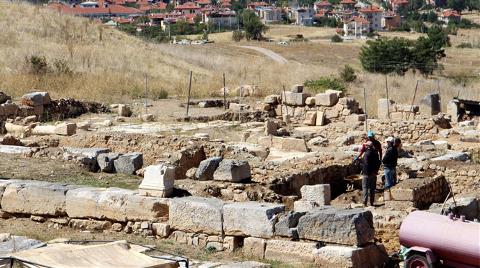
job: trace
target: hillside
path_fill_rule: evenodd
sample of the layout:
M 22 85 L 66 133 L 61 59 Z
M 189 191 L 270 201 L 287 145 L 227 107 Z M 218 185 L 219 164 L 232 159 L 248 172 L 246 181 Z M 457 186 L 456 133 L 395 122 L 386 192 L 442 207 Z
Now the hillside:
M 359 65 L 358 53 L 365 40 L 337 44 L 329 41 L 335 29 L 291 26 L 271 26 L 267 36 L 281 41 L 300 32 L 311 41 L 282 46 L 272 43 L 254 41 L 235 43 L 229 39 L 229 33 L 211 34 L 211 39 L 218 42 L 201 46 L 187 46 L 148 43 L 112 28 L 102 26 L 90 20 L 62 15 L 53 11 L 29 5 L 0 1 L 1 12 L 0 21 L 0 89 L 16 97 L 31 89 L 47 90 L 55 97 L 71 97 L 108 102 L 117 101 L 130 102 L 133 98 L 144 97 L 145 74 L 148 78 L 149 98 L 156 98 L 162 89 L 168 91 L 170 96 L 185 96 L 188 83 L 188 73 L 191 69 L 194 74 L 192 91 L 195 96 L 211 96 L 217 94 L 223 84 L 222 73 L 226 73 L 227 87 L 234 88 L 242 84 L 254 84 L 259 85 L 261 95 L 280 92 L 282 87 L 325 76 L 337 75 L 339 69 L 348 63 L 357 70 L 358 80 L 348 86 L 349 93 L 361 99 L 364 87 L 373 99 L 369 109 L 372 113 L 376 108 L 376 97 L 385 97 L 385 78 L 381 75 L 364 73 Z M 419 97 L 430 91 L 440 91 L 443 99 L 448 99 L 460 93 L 461 97 L 479 98 L 478 79 L 468 82 L 464 88 L 462 77 L 479 74 L 480 49 L 460 49 L 455 47 L 462 42 L 479 40 L 479 30 L 459 30 L 459 35 L 451 37 L 453 46 L 447 49 L 447 57 L 440 62 L 446 67 L 438 81 L 411 73 L 402 77 L 394 75 L 388 77 L 390 95 L 394 100 L 410 103 L 417 80 L 419 80 Z M 44 75 L 34 75 L 26 69 L 25 59 L 32 56 L 43 56 L 52 70 L 58 61 L 73 72 L 50 72 Z M 288 60 L 287 64 L 279 64 L 258 51 L 239 46 L 256 46 L 271 50 Z M 417 38 L 418 34 L 398 33 L 382 33 L 385 37 L 398 35 Z M 445 76 L 456 76 L 458 81 L 444 78 Z

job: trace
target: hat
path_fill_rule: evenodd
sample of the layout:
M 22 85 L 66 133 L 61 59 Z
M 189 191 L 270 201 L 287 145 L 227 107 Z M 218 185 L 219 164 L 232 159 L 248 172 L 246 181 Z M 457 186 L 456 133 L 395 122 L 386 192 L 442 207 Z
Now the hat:
M 388 137 L 384 140 L 387 142 L 393 142 L 394 140 L 394 138 L 390 136 L 391 137 Z
M 372 131 L 368 131 L 367 137 L 374 137 L 375 135 L 376 134 Z

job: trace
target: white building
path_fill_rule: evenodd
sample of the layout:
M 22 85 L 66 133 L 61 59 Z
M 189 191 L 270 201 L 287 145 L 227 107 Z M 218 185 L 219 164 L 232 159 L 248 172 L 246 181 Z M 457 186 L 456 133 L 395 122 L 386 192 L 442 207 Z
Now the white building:
M 294 9 L 290 11 L 290 17 L 294 22 L 297 25 L 312 25 L 313 23 L 313 17 L 315 13 L 315 10 L 310 8 L 294 8 Z
M 382 22 L 383 10 L 376 6 L 369 6 L 359 10 L 360 17 L 361 17 L 367 20 L 369 24 L 369 32 L 377 31 L 381 31 L 382 29 Z
M 280 8 L 274 7 L 268 6 L 270 7 L 257 7 L 257 13 L 261 19 L 264 24 L 278 23 L 282 21 L 282 9 Z
M 345 22 L 343 26 L 344 36 L 353 36 L 357 38 L 360 38 L 369 32 L 369 22 L 365 19 L 361 17 L 355 17 L 357 16 L 353 17 L 349 20 Z

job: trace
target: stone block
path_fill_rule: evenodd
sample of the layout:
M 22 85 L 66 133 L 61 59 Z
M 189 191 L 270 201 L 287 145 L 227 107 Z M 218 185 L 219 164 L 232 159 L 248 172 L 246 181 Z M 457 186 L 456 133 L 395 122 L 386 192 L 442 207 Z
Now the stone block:
M 222 234 L 223 227 L 222 220 L 222 213 L 223 201 L 215 198 L 189 197 L 185 197 L 181 198 L 174 198 L 170 200 L 169 217 L 169 223 L 172 229 L 198 233 L 213 234 L 219 235 Z
M 265 129 L 264 131 L 265 135 L 276 135 L 277 133 L 278 124 L 273 120 L 272 119 L 269 119 L 265 120 Z
M 324 112 L 320 111 L 317 111 L 316 122 L 316 126 L 321 126 L 325 125 L 325 116 Z
M 101 172 L 111 173 L 115 172 L 114 161 L 115 160 L 121 155 L 117 153 L 102 153 L 97 156 L 97 161 L 99 168 Z
M 169 212 L 169 199 L 165 198 L 154 197 L 150 197 L 142 196 L 135 193 L 127 195 L 126 206 L 126 219 L 129 221 L 141 221 L 158 219 L 165 220 L 168 218 Z
M 182 149 L 176 153 L 174 157 L 175 159 L 174 163 L 175 169 L 175 180 L 181 180 L 186 178 L 186 172 L 190 169 L 194 167 L 198 167 L 201 161 L 205 160 L 206 158 L 205 152 L 203 146 L 191 146 Z
M 52 135 L 56 134 L 57 128 L 56 126 L 52 125 L 36 125 L 32 130 L 32 134 L 35 135 Z
M 303 139 L 292 138 L 288 137 L 290 138 L 281 138 L 281 149 L 289 151 L 297 151 L 306 152 L 308 151 L 305 140 Z
M 316 95 L 315 96 L 315 104 L 318 106 L 324 106 L 331 107 L 338 103 L 338 95 L 334 93 L 320 93 Z
M 86 230 L 91 231 L 101 231 L 109 229 L 112 227 L 112 223 L 108 221 L 103 221 L 88 219 L 71 219 L 69 222 L 69 227 L 76 229 Z
M 145 196 L 168 197 L 172 194 L 174 186 L 175 174 L 175 168 L 171 166 L 164 164 L 158 165 L 153 165 L 145 167 L 144 177 L 139 187 L 139 194 Z
M 275 204 L 252 202 L 238 202 L 236 203 L 226 204 L 223 209 L 224 231 L 226 235 L 245 236 L 251 236 L 269 238 L 273 236 L 274 229 L 274 225 L 276 222 L 276 215 L 284 211 L 286 206 Z
M 244 239 L 243 248 L 243 254 L 246 256 L 255 258 L 260 259 L 265 259 L 266 240 L 261 238 L 253 237 L 247 237 Z
M 272 137 L 268 136 L 266 137 L 259 137 L 257 143 L 261 146 L 268 147 L 272 147 Z
M 298 93 L 288 92 L 289 91 L 285 92 L 285 104 L 295 106 L 305 106 L 305 102 L 307 97 L 310 97 L 310 94 L 304 93 Z
M 38 215 L 61 216 L 66 215 L 66 192 L 73 187 L 70 187 L 65 185 L 42 182 L 26 181 L 17 181 L 7 185 L 3 193 L 1 201 L 1 206 L 2 210 L 9 213 L 30 214 Z
M 306 185 L 302 186 L 300 190 L 301 192 L 301 196 L 302 200 L 307 201 L 314 202 L 320 206 L 327 205 L 329 205 L 331 200 L 331 188 L 329 184 L 319 184 L 317 185 Z
M 331 119 L 338 118 L 340 116 L 340 112 L 338 110 L 332 109 L 327 109 L 326 111 L 325 109 L 324 115 L 325 113 L 325 118 L 327 119 Z
M 290 211 L 286 213 L 281 215 L 280 215 L 274 229 L 275 236 L 281 236 L 286 237 L 297 238 L 299 237 L 294 237 L 294 234 L 298 235 L 295 230 L 297 229 L 293 230 L 292 229 L 297 227 L 298 221 L 306 212 L 294 212 Z
M 1 104 L 0 107 L 2 107 L 3 112 L 2 113 L 7 116 L 15 115 L 19 112 L 19 108 L 17 104 L 13 103 L 3 103 L 5 104 Z
M 360 122 L 364 122 L 366 119 L 366 115 L 364 114 L 351 114 L 345 117 L 345 123 L 349 126 L 354 126 L 358 124 Z
M 200 162 L 200 164 L 196 171 L 195 175 L 195 179 L 203 181 L 208 180 L 213 180 L 213 176 L 215 171 L 218 167 L 223 158 L 220 157 L 211 157 Z
M 111 149 L 103 148 L 84 148 L 64 147 L 64 159 L 69 160 L 73 159 L 81 163 L 89 170 L 95 172 L 99 169 L 98 165 L 97 160 L 98 155 L 102 153 L 109 153 Z
M 47 105 L 51 103 L 51 99 L 48 92 L 34 92 L 23 95 L 21 98 L 21 104 L 33 107 L 34 106 L 40 106 Z
M 127 107 L 129 106 L 123 104 L 119 104 L 118 107 L 118 115 L 121 116 L 126 117 L 130 117 L 132 115 L 132 111 L 131 111 L 130 107 Z
M 279 261 L 289 263 L 313 263 L 315 255 L 316 243 L 312 242 L 298 242 L 282 240 L 268 240 L 266 244 L 265 259 Z
M 363 209 L 341 209 L 330 207 L 324 207 L 320 208 L 316 208 L 300 218 L 297 228 L 300 239 L 304 239 L 318 241 L 322 241 L 330 243 L 336 243 L 346 245 L 364 245 L 373 240 L 374 236 L 373 220 L 373 216 L 371 212 Z
M 86 187 L 87 188 L 80 188 L 68 191 L 66 197 L 66 211 L 69 217 L 74 218 L 85 218 L 108 219 L 122 222 L 126 221 L 126 206 L 128 195 L 133 194 L 133 191 L 116 188 L 110 188 L 110 189 Z
M 55 126 L 55 131 L 54 129 L 55 134 L 60 135 L 67 136 L 71 136 L 75 134 L 76 134 L 77 125 L 74 123 L 62 123 Z
M 303 93 L 304 87 L 305 86 L 301 85 L 297 84 L 299 85 L 293 85 L 292 88 L 291 92 L 296 93 Z
M 306 125 L 311 126 L 317 125 L 316 124 L 317 111 L 308 111 L 307 113 L 306 111 L 305 119 L 303 123 Z
M 390 119 L 394 121 L 403 121 L 403 112 L 394 112 L 390 113 Z
M 236 182 L 240 182 L 249 179 L 251 176 L 251 171 L 249 163 L 246 161 L 241 160 L 224 159 L 220 163 L 213 176 L 214 180 L 227 181 Z
M 280 97 L 279 95 L 269 95 L 265 97 L 264 102 L 264 103 L 272 105 L 277 105 L 279 103 Z
M 153 114 L 145 114 L 141 115 L 141 120 L 144 122 L 151 122 L 155 120 L 155 118 Z
M 344 95 L 343 91 L 335 90 L 331 89 L 327 89 L 324 93 L 328 93 L 328 94 L 332 93 L 337 95 L 338 99 L 343 98 L 344 96 Z
M 384 98 L 380 99 L 378 99 L 377 110 L 377 117 L 380 119 L 389 119 L 389 112 L 393 112 L 393 108 L 394 103 L 392 100 L 388 100 Z
M 297 212 L 306 212 L 310 211 L 319 206 L 317 203 L 311 201 L 297 200 L 298 201 L 294 201 L 294 211 Z
M 457 123 L 459 118 L 459 110 L 458 103 L 453 100 L 450 100 L 447 105 L 447 111 L 446 113 L 451 116 L 451 120 L 453 123 Z
M 240 237 L 230 236 L 226 236 L 223 240 L 223 247 L 225 251 L 232 252 L 236 250 L 240 247 L 241 241 Z
M 328 245 L 315 250 L 315 267 L 321 267 L 344 268 L 346 267 L 353 268 L 368 268 L 383 267 L 385 261 L 387 260 L 388 256 L 384 247 L 382 244 L 371 244 L 364 247 L 354 247 L 335 245 Z
M 161 238 L 167 238 L 170 234 L 170 225 L 166 223 L 152 223 L 152 226 L 153 234 L 160 237 Z
M 420 102 L 419 109 L 421 114 L 428 115 L 428 116 L 435 115 L 436 115 L 441 112 L 440 95 L 437 93 L 430 93 L 432 94 L 427 94 Z
M 116 159 L 115 158 L 114 163 L 115 171 L 118 173 L 129 174 L 135 174 L 135 171 L 139 170 L 143 165 L 143 154 L 139 153 L 129 153 L 121 155 Z
M 315 97 L 310 97 L 306 98 L 306 102 L 305 100 L 306 105 L 310 106 L 314 106 L 315 104 Z

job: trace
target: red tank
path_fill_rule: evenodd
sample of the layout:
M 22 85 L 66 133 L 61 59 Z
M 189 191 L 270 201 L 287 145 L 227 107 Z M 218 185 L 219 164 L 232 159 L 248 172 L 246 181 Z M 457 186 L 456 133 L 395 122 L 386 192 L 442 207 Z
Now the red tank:
M 457 218 L 451 219 L 447 216 L 420 211 L 416 211 L 409 214 L 403 221 L 400 228 L 400 244 L 406 247 L 411 247 L 415 246 L 429 248 L 435 255 L 440 260 L 455 262 L 460 264 L 471 265 L 475 267 L 480 267 L 480 223 L 464 221 Z

